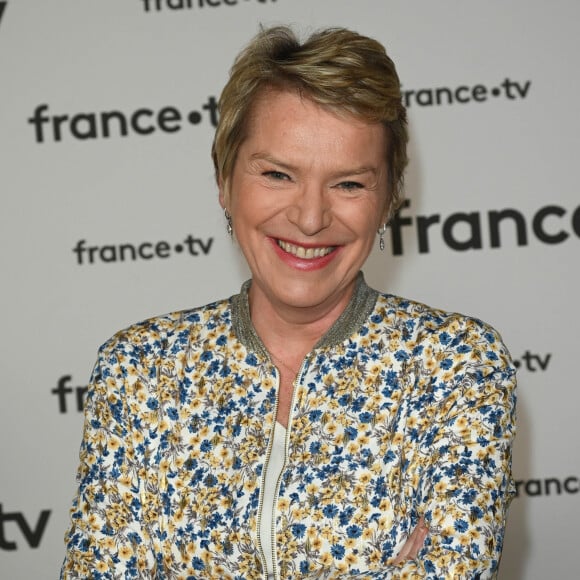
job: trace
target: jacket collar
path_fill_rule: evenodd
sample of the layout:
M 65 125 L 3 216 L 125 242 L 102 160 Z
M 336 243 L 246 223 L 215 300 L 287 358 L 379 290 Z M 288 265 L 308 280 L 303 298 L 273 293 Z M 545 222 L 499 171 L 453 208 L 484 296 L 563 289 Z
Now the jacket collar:
M 340 343 L 347 339 L 360 329 L 373 310 L 379 293 L 367 285 L 362 272 L 358 272 L 354 292 L 346 308 L 332 326 L 321 338 L 315 346 L 315 348 L 331 347 Z M 232 322 L 235 334 L 243 345 L 249 350 L 269 359 L 269 353 L 256 332 L 250 317 L 248 294 L 251 283 L 251 278 L 243 284 L 240 293 L 232 297 Z

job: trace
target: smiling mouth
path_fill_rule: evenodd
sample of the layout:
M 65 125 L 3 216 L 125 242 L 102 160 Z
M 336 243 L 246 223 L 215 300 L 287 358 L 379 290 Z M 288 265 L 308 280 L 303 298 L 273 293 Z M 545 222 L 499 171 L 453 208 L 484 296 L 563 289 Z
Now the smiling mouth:
M 303 259 L 313 259 L 323 257 L 329 254 L 337 248 L 334 246 L 311 248 L 307 248 L 288 243 L 281 240 L 277 240 L 278 246 L 286 252 L 296 257 Z

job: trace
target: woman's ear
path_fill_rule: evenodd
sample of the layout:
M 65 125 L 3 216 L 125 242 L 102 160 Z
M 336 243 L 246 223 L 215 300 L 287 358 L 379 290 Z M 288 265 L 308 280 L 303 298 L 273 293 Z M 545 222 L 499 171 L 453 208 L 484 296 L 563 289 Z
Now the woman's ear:
M 229 196 L 227 190 L 227 182 L 224 181 L 223 178 L 219 178 L 218 181 L 219 196 L 219 200 L 220 206 L 224 209 L 228 209 L 229 200 Z
M 228 203 L 227 196 L 225 190 L 224 183 L 221 177 L 218 179 L 219 197 L 220 204 L 222 207 L 222 209 L 227 209 L 227 201 Z
M 381 215 L 380 224 L 380 226 L 388 224 L 390 216 L 390 210 L 392 201 L 392 197 L 388 191 Z

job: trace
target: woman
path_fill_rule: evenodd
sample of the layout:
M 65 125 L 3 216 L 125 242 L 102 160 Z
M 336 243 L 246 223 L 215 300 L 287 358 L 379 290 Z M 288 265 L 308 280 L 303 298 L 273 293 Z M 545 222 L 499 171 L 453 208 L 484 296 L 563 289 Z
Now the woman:
M 119 333 L 102 347 L 88 394 L 78 493 L 73 508 L 62 578 L 214 578 L 218 579 L 299 578 L 489 578 L 495 575 L 500 558 L 507 506 L 512 495 L 511 448 L 514 432 L 514 368 L 496 332 L 482 322 L 369 289 L 360 272 L 378 233 L 381 247 L 386 223 L 400 202 L 407 141 L 406 120 L 395 67 L 379 43 L 344 29 L 321 30 L 301 45 L 289 29 L 280 27 L 262 31 L 238 57 L 220 100 L 220 120 L 213 147 L 220 202 L 225 211 L 228 230 L 236 239 L 253 274 L 238 295 L 206 306 L 145 321 Z

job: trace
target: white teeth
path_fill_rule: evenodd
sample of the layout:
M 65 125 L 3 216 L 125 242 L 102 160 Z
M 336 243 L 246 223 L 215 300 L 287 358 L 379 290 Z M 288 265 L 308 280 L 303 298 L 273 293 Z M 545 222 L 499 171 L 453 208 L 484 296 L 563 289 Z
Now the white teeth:
M 333 247 L 305 248 L 301 246 L 297 246 L 278 239 L 277 243 L 283 250 L 301 259 L 310 259 L 322 257 L 327 255 L 333 251 Z

